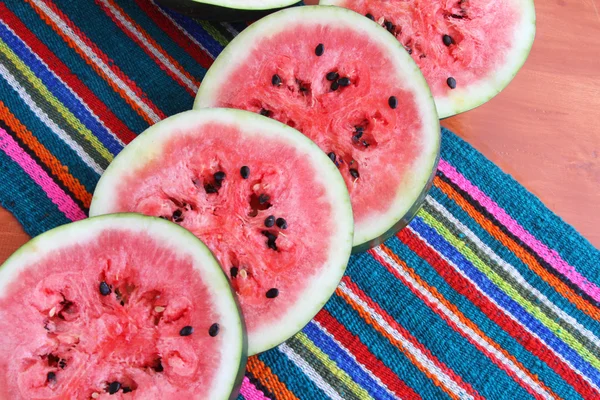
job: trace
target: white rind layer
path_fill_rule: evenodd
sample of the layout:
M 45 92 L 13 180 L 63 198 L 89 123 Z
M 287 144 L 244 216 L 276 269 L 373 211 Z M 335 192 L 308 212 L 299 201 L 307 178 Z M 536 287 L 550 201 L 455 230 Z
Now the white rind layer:
M 411 172 L 406 174 L 406 178 L 397 189 L 395 198 L 390 207 L 371 217 L 355 224 L 354 246 L 358 247 L 375 240 L 387 232 L 399 222 L 419 199 L 422 192 L 435 169 L 440 146 L 440 135 L 439 120 L 430 90 L 418 67 L 399 42 L 383 28 L 376 23 L 348 9 L 330 6 L 306 6 L 286 9 L 272 14 L 254 23 L 236 36 L 217 58 L 205 76 L 196 97 L 194 110 L 214 106 L 217 100 L 216 95 L 227 82 L 229 75 L 240 66 L 255 48 L 260 45 L 262 39 L 291 28 L 295 25 L 321 24 L 325 25 L 348 26 L 361 35 L 372 37 L 372 43 L 380 45 L 398 67 L 396 71 L 405 89 L 413 92 L 423 127 L 420 134 L 423 138 L 423 148 L 415 162 Z
M 248 351 L 250 355 L 265 351 L 276 346 L 292 336 L 306 325 L 322 307 L 333 293 L 344 273 L 351 252 L 353 233 L 353 221 L 350 200 L 344 181 L 336 167 L 315 143 L 297 131 L 276 121 L 250 112 L 239 110 L 213 108 L 209 109 L 188 111 L 166 119 L 150 127 L 133 141 L 113 160 L 100 180 L 95 191 L 90 209 L 90 215 L 96 215 L 115 212 L 119 177 L 124 174 L 130 174 L 162 155 L 162 147 L 169 141 L 174 139 L 177 133 L 193 127 L 199 127 L 206 123 L 217 122 L 233 126 L 248 136 L 253 135 L 285 141 L 305 155 L 305 161 L 313 166 L 320 174 L 315 178 L 322 181 L 334 214 L 328 223 L 332 230 L 327 262 L 306 286 L 297 303 L 282 316 L 277 324 L 266 326 L 261 330 L 248 333 Z

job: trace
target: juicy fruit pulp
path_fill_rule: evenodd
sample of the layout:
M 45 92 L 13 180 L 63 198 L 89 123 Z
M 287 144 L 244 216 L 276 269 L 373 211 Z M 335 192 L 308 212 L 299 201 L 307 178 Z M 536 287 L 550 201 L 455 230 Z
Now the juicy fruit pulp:
M 435 168 L 435 161 L 439 146 L 439 124 L 430 93 L 417 67 L 392 37 L 374 23 L 349 10 L 323 6 L 288 9 L 271 15 L 253 24 L 234 39 L 217 59 L 207 74 L 197 96 L 195 108 L 218 106 L 244 109 L 276 119 L 298 130 L 310 138 L 326 153 L 345 179 L 351 197 L 355 223 L 355 246 L 374 243 L 378 237 L 395 227 L 419 198 Z
M 297 132 L 274 121 L 244 111 L 213 109 L 187 112 L 163 121 L 146 131 L 119 155 L 101 179 L 92 200 L 91 214 L 131 211 L 165 218 L 179 224 L 203 240 L 219 260 L 238 296 L 248 332 L 249 350 L 251 354 L 273 347 L 292 335 L 311 319 L 334 291 L 345 269 L 352 243 L 352 217 L 348 196 L 341 178 L 327 157 L 311 142 Z
M 429 85 L 438 105 L 438 112 L 442 118 L 473 108 L 483 103 L 503 89 L 524 62 L 532 43 L 535 30 L 535 19 L 532 0 L 486 0 L 482 1 L 460 0 L 437 1 L 425 0 L 393 1 L 369 0 L 321 0 L 320 4 L 335 5 L 353 10 L 374 20 L 390 32 L 405 48 L 419 66 Z
M 142 216 L 125 214 L 89 219 L 49 231 L 26 245 L 0 268 L 0 398 L 23 399 L 41 398 L 64 399 L 92 398 L 107 394 L 130 393 L 138 398 L 228 398 L 236 385 L 244 363 L 242 326 L 233 296 L 217 263 L 206 247 L 186 231 L 170 223 Z M 218 326 L 218 335 L 211 335 L 212 326 Z

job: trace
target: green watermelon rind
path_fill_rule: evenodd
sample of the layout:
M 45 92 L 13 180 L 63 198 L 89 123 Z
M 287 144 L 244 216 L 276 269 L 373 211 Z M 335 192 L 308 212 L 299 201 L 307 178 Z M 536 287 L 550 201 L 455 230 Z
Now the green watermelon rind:
M 518 6 L 521 13 L 521 19 L 514 32 L 513 45 L 510 55 L 507 61 L 503 63 L 501 68 L 495 70 L 477 83 L 466 86 L 459 83 L 456 88 L 448 91 L 446 97 L 439 97 L 435 98 L 438 115 L 442 119 L 465 112 L 484 104 L 493 98 L 508 86 L 524 64 L 530 53 L 534 41 L 536 30 L 536 20 L 534 0 L 513 0 Z M 319 5 L 340 6 L 347 0 L 320 0 Z
M 259 2 L 243 0 L 243 2 L 228 0 L 154 0 L 159 4 L 165 7 L 194 18 L 209 21 L 230 21 L 228 22 L 256 20 L 268 14 L 287 7 L 301 5 L 302 3 L 297 0 L 276 0 L 264 1 L 261 5 Z
M 339 7 L 319 5 L 289 8 L 269 15 L 249 26 L 231 41 L 214 61 L 211 67 L 207 72 L 199 89 L 194 104 L 194 110 L 212 106 L 214 101 L 213 94 L 224 84 L 223 79 L 254 47 L 254 43 L 274 32 L 285 29 L 288 22 L 309 21 L 322 21 L 326 23 L 344 23 L 373 37 L 373 42 L 385 47 L 389 55 L 395 57 L 395 64 L 399 66 L 399 73 L 403 76 L 405 85 L 414 93 L 421 115 L 423 130 L 427 136 L 424 145 L 429 147 L 420 155 L 418 171 L 406 175 L 407 179 L 398 189 L 394 204 L 387 213 L 383 213 L 375 220 L 366 221 L 361 228 L 355 224 L 355 232 L 353 253 L 361 252 L 382 242 L 407 225 L 421 205 L 437 169 L 440 151 L 441 135 L 439 119 L 431 92 L 419 68 L 401 44 L 384 28 L 375 22 L 351 10 Z
M 196 262 L 194 267 L 201 270 L 203 277 L 208 277 L 210 281 L 209 289 L 219 301 L 215 306 L 219 307 L 222 318 L 228 318 L 228 322 L 224 323 L 231 338 L 227 342 L 228 351 L 238 355 L 232 356 L 231 367 L 232 372 L 229 379 L 216 385 L 211 393 L 215 394 L 215 399 L 235 399 L 242 385 L 247 357 L 247 346 L 246 333 L 238 306 L 227 279 L 216 259 L 209 249 L 191 233 L 178 225 L 162 219 L 130 213 L 120 213 L 93 217 L 54 228 L 30 240 L 10 256 L 0 267 L 0 293 L 24 271 L 27 266 L 35 262 L 50 252 L 77 243 L 83 243 L 87 240 L 93 240 L 94 236 L 106 228 L 147 233 L 176 248 L 178 253 L 191 255 Z
M 114 191 L 117 185 L 115 180 L 122 174 L 135 173 L 136 166 L 142 166 L 147 162 L 161 155 L 161 144 L 175 134 L 179 125 L 183 128 L 196 125 L 204 122 L 219 121 L 237 126 L 241 131 L 249 133 L 248 127 L 257 127 L 252 134 L 276 138 L 279 140 L 283 137 L 307 155 L 306 160 L 318 167 L 319 176 L 326 184 L 327 193 L 332 204 L 336 205 L 329 226 L 337 228 L 332 236 L 329 261 L 321 274 L 314 278 L 299 298 L 309 298 L 313 300 L 309 308 L 300 301 L 280 319 L 278 335 L 274 335 L 274 327 L 267 327 L 253 337 L 248 333 L 248 355 L 252 355 L 271 349 L 291 337 L 305 326 L 320 310 L 334 292 L 345 271 L 352 249 L 354 229 L 350 198 L 344 180 L 336 167 L 314 142 L 294 129 L 275 120 L 253 113 L 241 110 L 217 108 L 186 111 L 161 121 L 147 129 L 129 144 L 113 161 L 108 167 L 98 183 L 90 207 L 90 216 L 113 212 L 117 196 Z
M 170 3 L 177 3 L 179 7 L 187 7 L 192 11 L 197 6 L 201 7 L 205 5 L 213 6 L 221 8 L 225 8 L 233 10 L 252 11 L 259 11 L 283 8 L 297 3 L 300 1 L 298 0 L 254 0 L 250 1 L 246 0 L 159 0 L 158 2 L 166 6 L 170 6 Z

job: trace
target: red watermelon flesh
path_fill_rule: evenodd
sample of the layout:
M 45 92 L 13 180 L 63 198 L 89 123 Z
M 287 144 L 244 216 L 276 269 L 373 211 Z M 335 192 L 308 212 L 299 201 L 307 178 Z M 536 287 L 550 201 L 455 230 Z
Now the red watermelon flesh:
M 331 7 L 298 7 L 273 14 L 253 24 L 234 39 L 217 59 L 205 77 L 196 99 L 195 108 L 210 107 L 227 107 L 243 109 L 269 116 L 298 130 L 311 139 L 332 159 L 344 178 L 351 197 L 355 223 L 355 246 L 363 247 L 376 244 L 394 229 L 420 197 L 434 169 L 439 143 L 439 126 L 430 93 L 417 67 L 392 37 L 374 23 L 348 10 Z
M 389 31 L 406 49 L 421 69 L 436 100 L 440 117 L 444 117 L 473 108 L 488 100 L 505 87 L 525 61 L 535 35 L 535 13 L 532 0 L 452 0 L 438 1 L 420 0 L 398 1 L 364 0 L 321 0 L 320 4 L 344 7 L 355 11 L 372 19 Z
M 33 240 L 7 261 L 0 271 L 0 372 L 0 398 L 21 399 L 85 399 L 130 393 L 136 398 L 158 399 L 209 398 L 228 399 L 238 382 L 245 360 L 243 353 L 243 332 L 236 305 L 226 280 L 212 254 L 192 235 L 171 223 L 137 215 L 121 215 L 90 219 L 55 229 Z M 181 331 L 192 327 L 192 334 L 182 336 Z
M 253 354 L 275 346 L 292 335 L 311 319 L 333 292 L 343 273 L 352 244 L 352 216 L 347 193 L 341 178 L 327 157 L 311 142 L 294 130 L 266 118 L 235 110 L 206 110 L 187 112 L 159 123 L 143 134 L 118 156 L 100 180 L 91 207 L 91 214 L 131 211 L 169 219 L 187 229 L 205 242 L 219 260 L 238 296 L 249 336 L 249 352 Z

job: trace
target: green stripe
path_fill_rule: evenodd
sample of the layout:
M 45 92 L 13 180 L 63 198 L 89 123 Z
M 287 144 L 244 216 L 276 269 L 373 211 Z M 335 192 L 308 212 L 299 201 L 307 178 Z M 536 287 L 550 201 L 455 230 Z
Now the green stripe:
M 203 29 L 207 32 L 218 42 L 223 46 L 226 46 L 229 42 L 212 24 L 206 21 L 198 20 L 197 22 L 201 25 Z
M 586 348 L 568 332 L 553 320 L 549 319 L 537 306 L 525 298 L 514 288 L 508 284 L 493 270 L 476 255 L 463 241 L 452 234 L 442 223 L 438 221 L 423 208 L 419 215 L 426 223 L 438 232 L 449 243 L 454 247 L 470 262 L 483 273 L 497 286 L 529 312 L 532 315 L 546 326 L 558 337 L 579 353 L 582 357 L 596 368 L 600 368 L 600 359 Z
M 600 354 L 600 348 L 588 338 L 584 336 L 570 324 L 555 313 L 552 309 L 542 302 L 528 289 L 520 283 L 503 268 L 480 249 L 472 240 L 466 236 L 461 238 L 463 243 L 467 243 L 467 247 L 480 259 L 486 264 L 517 291 L 527 300 L 531 303 L 536 305 L 547 318 L 554 321 L 565 330 L 569 332 L 575 338 L 593 354 Z M 459 232 L 457 227 L 426 201 L 423 208 L 438 221 L 442 223 L 448 231 L 452 232 L 456 236 Z
M 79 120 L 61 103 L 48 91 L 48 89 L 33 73 L 6 45 L 1 39 L 0 41 L 0 61 L 15 79 L 25 90 L 32 98 L 41 110 L 61 128 L 77 143 L 82 147 L 101 168 L 105 169 L 113 157 L 108 151 L 89 130 L 83 126 Z M 84 131 L 79 131 L 73 126 L 79 126 Z M 62 108 L 63 114 L 58 110 Z M 98 149 L 94 148 L 97 144 Z M 25 68 L 24 71 L 19 68 Z

